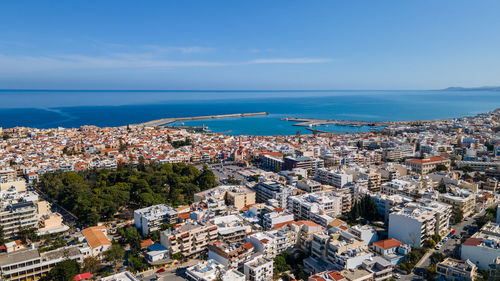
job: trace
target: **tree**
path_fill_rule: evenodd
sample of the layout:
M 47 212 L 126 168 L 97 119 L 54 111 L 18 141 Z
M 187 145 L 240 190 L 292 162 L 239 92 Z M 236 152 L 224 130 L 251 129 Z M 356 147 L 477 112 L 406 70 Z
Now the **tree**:
M 439 184 L 438 187 L 438 191 L 441 193 L 447 193 L 447 189 L 446 185 L 444 181 L 444 179 L 441 179 Z
M 483 217 L 479 217 L 476 221 L 476 222 L 478 229 L 481 229 L 486 223 L 491 221 L 491 219 L 487 216 L 481 216 Z
M 276 165 L 274 168 L 274 172 L 277 173 L 279 173 L 281 171 L 281 167 L 280 169 L 279 165 Z
M 427 277 L 427 280 L 436 280 L 436 267 L 433 265 L 426 268 Z
M 274 275 L 276 276 L 283 272 L 287 271 L 292 269 L 292 268 L 287 262 L 288 252 L 286 251 L 284 251 L 278 255 L 274 258 Z
M 459 169 L 466 173 L 470 173 L 474 171 L 474 168 L 473 168 L 469 166 L 465 166 Z
M 378 208 L 376 203 L 369 195 L 365 195 L 359 201 L 355 202 L 351 209 L 351 210 L 348 214 L 348 218 L 351 222 L 355 222 L 356 221 L 361 217 L 367 220 L 372 221 L 378 218 Z
M 17 236 L 21 239 L 26 241 L 27 240 L 34 241 L 38 241 L 38 238 L 37 229 L 33 227 L 20 227 L 17 233 Z
M 3 226 L 0 225 L 0 245 L 4 245 L 5 243 L 5 238 Z
M 93 169 L 81 172 L 63 172 L 47 173 L 42 175 L 36 185 L 40 190 L 57 203 L 78 217 L 79 222 L 86 226 L 96 225 L 100 221 L 112 220 L 117 213 L 124 207 L 135 209 L 139 207 L 161 204 L 180 205 L 192 203 L 194 199 L 194 194 L 202 190 L 214 187 L 216 183 L 215 176 L 206 166 L 201 172 L 195 167 L 182 163 L 170 164 L 144 163 L 144 167 L 139 171 L 130 164 L 125 165 L 121 164 L 116 171 L 105 169 Z
M 138 168 L 136 168 L 140 171 L 145 171 L 145 158 L 141 155 L 138 159 Z
M 148 269 L 148 265 L 145 263 L 144 264 L 144 259 L 140 257 L 133 254 L 129 255 L 129 264 L 134 272 L 147 270 Z
M 455 206 L 452 210 L 452 214 L 451 217 L 452 221 L 456 224 L 462 222 L 464 217 L 463 216 L 463 212 L 460 208 L 456 207 Z
M 106 251 L 103 254 L 103 255 L 105 259 L 106 260 L 113 263 L 115 266 L 116 264 L 116 263 L 124 259 L 125 252 L 124 248 L 119 244 L 115 243 L 113 243 L 111 247 Z
M 436 233 L 430 237 L 437 243 L 439 243 L 441 240 L 441 236 L 438 234 Z
M 212 188 L 216 186 L 217 185 L 215 176 L 211 170 L 210 169 L 209 170 L 207 165 L 204 165 L 202 172 L 198 178 L 198 184 L 201 190 L 204 190 Z
M 427 240 L 424 243 L 424 247 L 432 249 L 433 248 L 436 246 L 436 242 L 431 238 Z
M 444 171 L 448 170 L 447 166 L 443 164 L 437 164 L 435 170 L 438 171 Z
M 431 264 L 436 264 L 443 261 L 446 257 L 441 253 L 439 252 L 435 252 L 430 256 Z
M 223 281 L 223 274 L 221 268 L 218 266 L 217 265 L 216 272 L 216 276 L 215 281 Z
M 126 143 L 122 141 L 124 140 L 120 139 L 119 144 L 119 151 L 123 152 L 123 151 L 127 150 L 128 147 Z
M 80 267 L 79 269 L 79 264 L 74 260 L 67 259 L 57 264 L 50 270 L 48 274 L 43 280 L 71 281 L 75 279 L 73 278 L 79 273 Z
M 93 274 L 97 272 L 100 269 L 101 263 L 98 258 L 91 256 L 89 256 L 83 260 L 82 268 L 82 272 L 89 272 Z
M 171 255 L 172 260 L 173 259 L 181 261 L 185 259 L 185 256 L 181 253 L 183 252 L 178 252 Z

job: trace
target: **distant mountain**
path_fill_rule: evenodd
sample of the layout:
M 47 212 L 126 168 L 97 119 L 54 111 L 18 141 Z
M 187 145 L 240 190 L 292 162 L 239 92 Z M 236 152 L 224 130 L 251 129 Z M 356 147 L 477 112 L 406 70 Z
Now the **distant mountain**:
M 500 86 L 485 86 L 483 87 L 475 87 L 471 88 L 459 87 L 449 87 L 442 90 L 460 91 L 500 91 Z

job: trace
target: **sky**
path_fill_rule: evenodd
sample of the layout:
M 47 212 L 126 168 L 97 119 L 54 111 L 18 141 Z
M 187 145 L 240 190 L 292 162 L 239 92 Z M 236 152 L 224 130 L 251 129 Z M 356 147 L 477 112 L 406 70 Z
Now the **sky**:
M 496 0 L 323 0 L 268 0 L 131 1 L 123 0 L 49 1 L 0 1 L 0 89 L 164 89 L 169 90 L 230 89 L 438 89 L 453 86 L 475 87 L 482 86 L 500 86 L 500 1 Z

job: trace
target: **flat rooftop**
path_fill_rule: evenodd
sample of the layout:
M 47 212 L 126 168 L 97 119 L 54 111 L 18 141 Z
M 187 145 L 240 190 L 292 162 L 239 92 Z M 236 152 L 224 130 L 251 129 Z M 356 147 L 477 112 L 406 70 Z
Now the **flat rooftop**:
M 0 267 L 7 265 L 15 264 L 27 261 L 36 259 L 40 257 L 40 255 L 37 249 L 27 249 L 29 250 L 25 250 L 17 251 L 12 253 L 4 254 L 0 255 Z

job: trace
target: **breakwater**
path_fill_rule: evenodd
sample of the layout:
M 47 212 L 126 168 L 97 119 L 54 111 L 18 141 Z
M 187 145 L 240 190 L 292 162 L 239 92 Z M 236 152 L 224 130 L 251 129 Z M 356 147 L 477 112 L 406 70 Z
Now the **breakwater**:
M 202 120 L 213 119 L 230 118 L 247 117 L 267 115 L 270 114 L 267 112 L 257 112 L 253 113 L 238 113 L 234 114 L 214 115 L 200 116 L 188 117 L 184 117 L 166 118 L 154 120 L 138 124 L 132 125 L 135 126 L 153 127 L 165 125 L 175 122 L 184 121 Z

